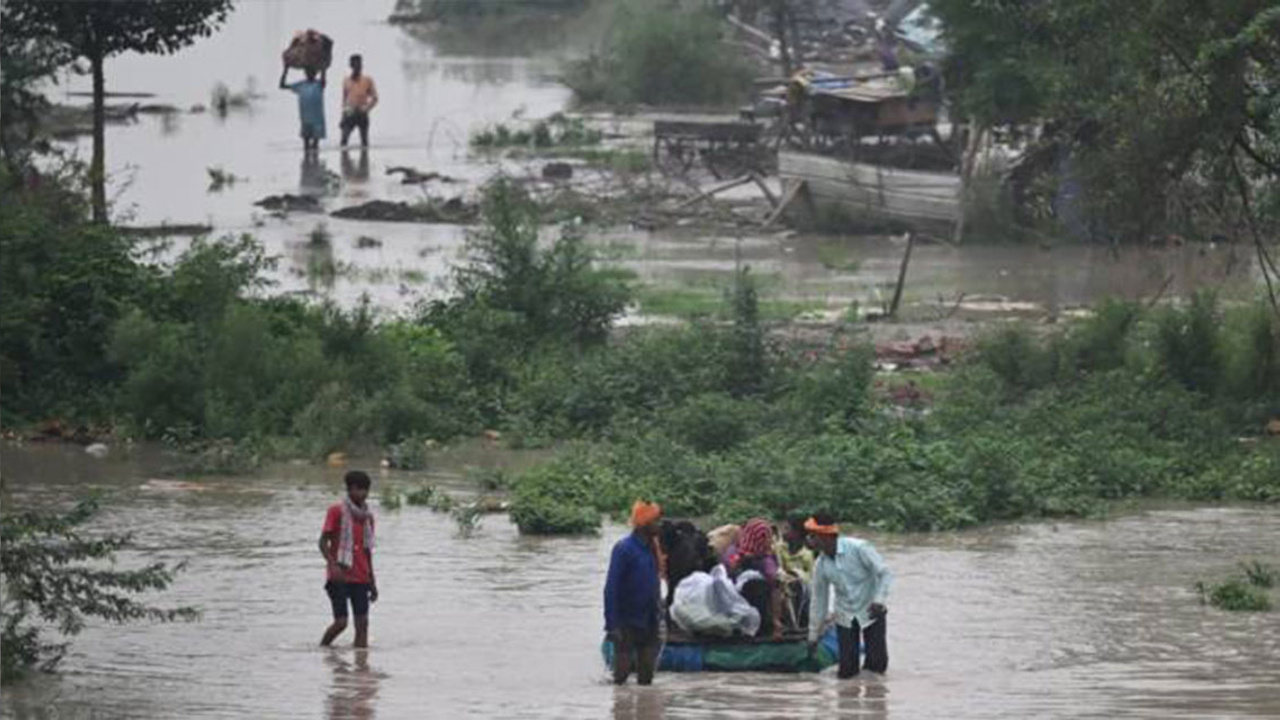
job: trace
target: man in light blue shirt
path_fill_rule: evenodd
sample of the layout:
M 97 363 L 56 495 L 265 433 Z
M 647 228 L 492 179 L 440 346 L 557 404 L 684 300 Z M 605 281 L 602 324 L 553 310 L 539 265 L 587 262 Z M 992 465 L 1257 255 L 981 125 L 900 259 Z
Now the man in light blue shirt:
M 816 644 L 828 615 L 830 596 L 834 590 L 835 601 L 833 614 L 837 628 L 839 655 L 838 678 L 854 677 L 859 671 L 859 640 L 865 642 L 865 668 L 880 673 L 887 671 L 888 661 L 886 632 L 887 612 L 885 604 L 893 577 L 883 559 L 870 542 L 857 538 L 840 536 L 838 527 L 830 516 L 818 515 L 807 520 L 804 527 L 820 553 L 814 568 L 808 637 L 811 646 Z

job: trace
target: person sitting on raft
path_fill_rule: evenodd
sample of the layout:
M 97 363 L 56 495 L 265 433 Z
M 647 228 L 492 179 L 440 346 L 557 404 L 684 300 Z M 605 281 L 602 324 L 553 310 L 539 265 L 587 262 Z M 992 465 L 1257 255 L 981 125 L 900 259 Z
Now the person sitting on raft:
M 781 584 L 784 597 L 784 607 L 792 627 L 800 628 L 808 627 L 809 585 L 816 559 L 813 549 L 809 547 L 807 534 L 804 525 L 807 517 L 802 515 L 789 517 L 781 537 L 774 544 L 774 553 L 778 557 L 782 573 Z
M 723 560 L 730 577 L 736 580 L 741 574 L 749 570 L 756 570 L 764 580 L 744 583 L 738 589 L 759 612 L 762 620 L 758 636 L 763 636 L 768 630 L 775 639 L 782 636 L 782 594 L 779 582 L 779 562 L 772 549 L 773 532 L 768 522 L 760 518 L 754 518 L 746 523 L 726 552 Z

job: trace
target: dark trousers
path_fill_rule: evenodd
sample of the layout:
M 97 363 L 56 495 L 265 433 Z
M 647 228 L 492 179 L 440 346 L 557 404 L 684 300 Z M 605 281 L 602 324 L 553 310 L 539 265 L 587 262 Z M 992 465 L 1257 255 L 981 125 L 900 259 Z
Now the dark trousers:
M 624 684 L 634 669 L 637 674 L 637 680 L 639 685 L 648 685 L 652 683 L 660 650 L 660 638 L 657 626 L 648 629 L 629 627 L 621 628 L 617 631 L 615 640 L 613 678 L 615 684 Z
M 839 653 L 838 677 L 842 679 L 853 677 L 859 673 L 859 638 L 865 643 L 865 668 L 874 672 L 883 673 L 888 669 L 888 658 L 886 632 L 887 626 L 887 613 L 879 616 L 870 626 L 863 630 L 855 619 L 850 627 L 837 626 Z

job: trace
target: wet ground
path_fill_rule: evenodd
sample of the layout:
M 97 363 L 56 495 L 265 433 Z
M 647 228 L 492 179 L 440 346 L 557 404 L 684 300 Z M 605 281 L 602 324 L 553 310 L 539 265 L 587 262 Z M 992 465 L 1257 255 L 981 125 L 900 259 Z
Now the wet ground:
M 1280 710 L 1280 625 L 1273 614 L 1233 614 L 1200 606 L 1192 584 L 1229 576 L 1242 558 L 1280 563 L 1280 514 L 1265 508 L 1152 508 L 1107 521 L 1016 525 L 963 533 L 914 536 L 873 536 L 897 576 L 889 604 L 891 669 L 887 675 L 840 682 L 833 675 L 661 674 L 652 688 L 609 686 L 598 650 L 601 633 L 601 590 L 610 544 L 626 530 L 608 525 L 600 538 L 522 539 L 503 516 L 486 516 L 477 535 L 462 539 L 449 517 L 416 506 L 380 512 L 376 563 L 383 597 L 372 612 L 371 650 L 353 651 L 349 635 L 327 650 L 314 646 L 327 620 L 322 563 L 314 544 L 326 505 L 337 497 L 341 471 L 287 466 L 258 477 L 177 485 L 156 474 L 163 463 L 143 452 L 96 461 L 74 447 L 4 447 L 5 503 L 39 504 L 97 488 L 112 493 L 96 527 L 135 531 L 140 550 L 121 559 L 129 565 L 152 559 L 190 564 L 161 602 L 200 606 L 203 620 L 185 625 L 93 626 L 77 638 L 60 674 L 5 687 L 0 713 L 6 717 L 555 718 L 949 717 L 954 718 L 1101 717 L 1276 717 Z M 461 465 L 521 461 L 472 448 L 441 459 L 427 479 L 460 493 L 474 489 L 458 478 Z M 395 474 L 374 480 L 410 487 L 424 478 Z
M 456 225 L 355 221 L 296 211 L 283 219 L 252 205 L 256 199 L 283 193 L 320 195 L 326 212 L 376 199 L 402 201 L 472 195 L 478 185 L 498 171 L 500 164 L 469 152 L 468 135 L 492 123 L 548 116 L 567 107 L 571 95 L 555 80 L 565 58 L 584 51 L 594 34 L 579 23 L 565 22 L 525 32 L 510 26 L 456 30 L 405 28 L 385 23 L 395 0 L 268 0 L 240 4 L 223 31 L 172 57 L 123 55 L 108 62 L 109 91 L 155 93 L 141 102 L 173 105 L 181 113 L 139 116 L 136 122 L 108 126 L 107 153 L 116 217 L 133 224 L 196 223 L 213 225 L 216 233 L 254 233 L 280 261 L 276 291 L 310 293 L 350 305 L 367 292 L 378 306 L 403 311 L 418 299 L 445 293 L 448 268 L 458 257 L 465 231 Z M 1198 246 L 1140 249 L 1001 247 L 918 246 L 910 270 L 905 302 L 949 308 L 964 294 L 980 317 L 993 309 L 1052 313 L 1113 295 L 1137 299 L 1183 294 L 1197 287 L 1223 286 L 1231 296 L 1250 296 L 1257 284 L 1248 248 Z M 749 263 L 772 295 L 817 310 L 815 317 L 837 316 L 855 300 L 863 308 L 880 306 L 891 292 L 903 248 L 902 241 L 883 237 L 822 238 L 785 232 L 728 232 L 676 227 L 649 232 L 626 228 L 592 231 L 589 235 L 661 292 L 701 285 L 718 293 L 739 261 Z M 336 43 L 328 97 L 329 136 L 316 160 L 308 162 L 301 153 L 294 97 L 277 89 L 280 49 L 294 31 L 308 26 L 330 33 Z M 372 147 L 341 152 L 337 147 L 340 82 L 350 52 L 361 52 L 382 98 L 372 117 Z M 442 173 L 462 182 L 408 187 L 386 171 L 398 165 Z M 247 105 L 226 112 L 188 112 L 195 105 L 209 106 L 214 86 L 252 96 Z M 596 118 L 608 132 L 629 132 L 646 124 L 640 120 Z M 217 191 L 210 188 L 209 168 L 223 169 L 239 179 Z M 307 240 L 322 225 L 331 242 L 316 248 Z M 59 87 L 83 91 L 84 78 L 72 78 Z M 380 241 L 377 247 L 358 247 L 362 237 Z M 76 145 L 88 157 L 87 137 Z

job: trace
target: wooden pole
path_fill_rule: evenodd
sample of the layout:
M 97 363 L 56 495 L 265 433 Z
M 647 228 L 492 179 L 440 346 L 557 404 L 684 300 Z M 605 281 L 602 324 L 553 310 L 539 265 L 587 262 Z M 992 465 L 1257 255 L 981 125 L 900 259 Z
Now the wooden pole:
M 895 316 L 898 310 L 905 284 L 908 267 L 916 237 L 915 231 L 908 232 L 907 246 L 900 267 L 895 290 L 889 310 L 888 315 L 891 318 Z
M 680 209 L 693 205 L 716 194 L 753 181 L 753 176 L 749 174 L 719 185 L 700 193 L 676 206 Z

